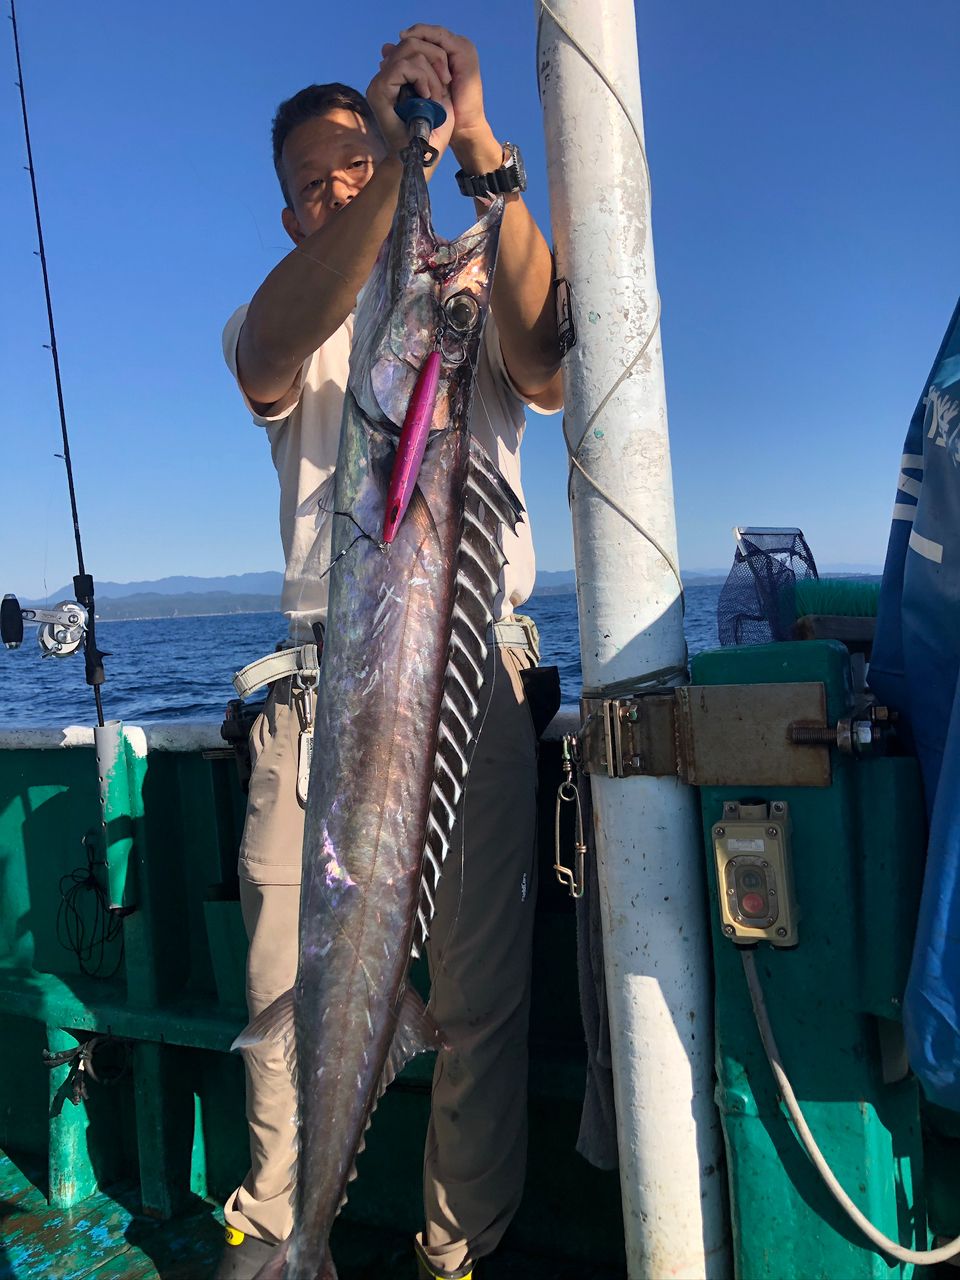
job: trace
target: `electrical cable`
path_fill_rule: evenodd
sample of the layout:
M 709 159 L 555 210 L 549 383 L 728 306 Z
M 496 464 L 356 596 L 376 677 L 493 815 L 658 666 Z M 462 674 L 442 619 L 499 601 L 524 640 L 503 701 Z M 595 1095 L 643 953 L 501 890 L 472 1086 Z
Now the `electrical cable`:
M 82 839 L 87 857 L 86 865 L 77 867 L 59 879 L 60 899 L 56 922 L 56 933 L 59 944 L 76 956 L 80 972 L 87 976 L 109 979 L 117 973 L 124 959 L 124 939 L 121 912 L 112 912 L 96 869 L 107 865 L 104 860 L 96 858 L 93 838 L 89 833 Z M 117 940 L 121 943 L 116 961 L 110 972 L 102 973 L 107 946 Z M 89 928 L 81 904 L 89 894 L 93 894 L 93 920 Z
M 856 1206 L 844 1190 L 830 1168 L 804 1118 L 795 1094 L 784 1069 L 767 1010 L 752 951 L 743 949 L 741 956 L 751 1001 L 762 1043 L 779 1091 L 803 1147 L 826 1186 L 844 1212 L 876 1247 L 897 1260 L 914 1265 L 930 1265 L 946 1261 L 960 1255 L 960 1237 L 932 1250 L 914 1250 L 903 1247 L 880 1232 Z

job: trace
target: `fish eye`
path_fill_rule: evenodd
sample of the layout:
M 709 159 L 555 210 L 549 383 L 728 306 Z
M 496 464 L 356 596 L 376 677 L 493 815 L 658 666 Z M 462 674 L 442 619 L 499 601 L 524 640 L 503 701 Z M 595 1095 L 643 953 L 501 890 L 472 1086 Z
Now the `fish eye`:
M 451 328 L 460 333 L 466 333 L 475 328 L 480 318 L 480 308 L 475 298 L 469 292 L 463 291 L 454 295 L 443 303 L 443 308 L 445 317 Z

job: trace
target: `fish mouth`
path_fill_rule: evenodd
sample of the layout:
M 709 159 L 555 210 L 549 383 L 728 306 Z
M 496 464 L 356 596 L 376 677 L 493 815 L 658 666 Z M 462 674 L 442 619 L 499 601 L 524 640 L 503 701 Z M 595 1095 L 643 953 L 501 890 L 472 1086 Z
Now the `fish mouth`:
M 499 196 L 476 222 L 453 240 L 446 241 L 433 230 L 426 182 L 418 149 L 408 147 L 401 155 L 403 171 L 392 235 L 385 242 L 364 292 L 365 305 L 357 311 L 366 319 L 355 328 L 351 357 L 353 394 L 366 419 L 391 433 L 399 431 L 418 376 L 430 352 L 438 350 L 442 361 L 432 430 L 444 430 L 459 423 L 456 410 L 473 378 L 489 307 L 504 201 Z

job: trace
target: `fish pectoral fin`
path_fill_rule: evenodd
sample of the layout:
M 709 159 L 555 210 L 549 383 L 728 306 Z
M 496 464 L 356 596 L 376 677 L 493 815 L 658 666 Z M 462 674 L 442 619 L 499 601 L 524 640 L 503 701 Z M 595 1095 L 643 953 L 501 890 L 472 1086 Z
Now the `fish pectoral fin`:
M 294 991 L 292 987 L 277 998 L 255 1018 L 247 1026 L 234 1041 L 231 1046 L 231 1050 L 247 1050 L 267 1042 L 288 1045 L 295 1043 L 294 1020 Z
M 442 1037 L 438 1028 L 419 995 L 413 988 L 408 986 L 402 1000 L 396 1033 L 384 1067 L 381 1094 L 407 1063 L 419 1053 L 439 1049 L 442 1044 Z
M 419 485 L 414 488 L 404 519 L 416 527 L 419 541 L 436 541 L 440 537 L 437 528 L 428 504 Z

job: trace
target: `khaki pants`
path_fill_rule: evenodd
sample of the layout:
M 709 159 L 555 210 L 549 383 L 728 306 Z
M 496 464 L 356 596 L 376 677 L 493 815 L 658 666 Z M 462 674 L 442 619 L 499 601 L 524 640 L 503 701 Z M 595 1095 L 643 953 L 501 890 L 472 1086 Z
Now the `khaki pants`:
M 455 1270 L 495 1249 L 522 1198 L 526 1153 L 527 1035 L 536 879 L 535 835 L 536 743 L 519 673 L 533 662 L 525 650 L 491 646 L 485 691 L 490 697 L 441 881 L 427 953 L 431 972 L 431 1009 L 448 1045 L 438 1054 L 424 1159 L 424 1248 L 439 1269 Z M 289 680 L 276 686 L 251 734 L 253 769 L 240 862 L 240 898 L 249 941 L 247 995 L 251 1019 L 294 982 L 297 967 L 300 863 L 304 815 L 295 795 L 299 720 L 289 701 Z M 252 1169 L 224 1208 L 227 1224 L 268 1240 L 282 1241 L 292 1229 L 294 1092 L 278 1046 L 245 1053 Z

